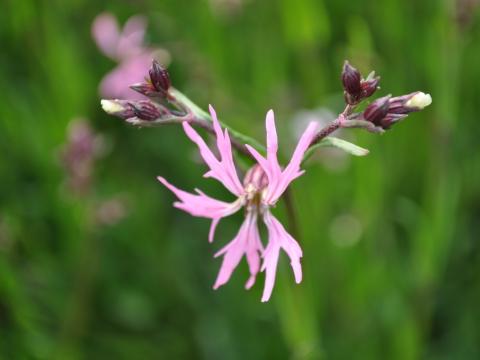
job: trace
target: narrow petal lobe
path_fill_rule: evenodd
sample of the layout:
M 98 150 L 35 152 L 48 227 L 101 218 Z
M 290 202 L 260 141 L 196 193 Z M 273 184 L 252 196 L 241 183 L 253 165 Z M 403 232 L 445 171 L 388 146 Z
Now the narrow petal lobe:
M 174 203 L 174 206 L 194 216 L 215 219 L 219 219 L 230 215 L 239 210 L 242 206 L 242 201 L 239 199 L 233 203 L 229 203 L 214 199 L 197 190 L 197 194 L 190 193 L 177 188 L 168 182 L 162 177 L 158 177 L 159 181 L 175 194 L 180 201 Z M 212 232 L 212 238 L 213 236 L 213 230 Z
M 218 152 L 220 155 L 220 160 L 216 157 L 199 134 L 192 128 L 188 122 L 184 122 L 183 125 L 184 130 L 187 135 L 198 147 L 201 155 L 210 170 L 203 176 L 207 177 L 211 177 L 219 181 L 233 194 L 239 196 L 243 194 L 244 190 L 238 176 L 233 159 L 230 139 L 227 130 L 223 133 L 215 112 L 212 106 L 210 106 L 210 110 L 216 137 L 216 143 Z
M 239 230 L 239 231 L 233 240 L 223 248 L 215 254 L 215 257 L 224 256 L 220 270 L 213 288 L 216 289 L 228 282 L 233 272 L 240 262 L 243 255 L 245 255 L 249 266 L 250 276 L 245 286 L 248 289 L 252 287 L 255 281 L 257 273 L 260 269 L 260 253 L 262 250 L 262 246 L 259 235 L 257 225 L 257 217 L 256 213 L 249 213 Z
M 300 261 L 302 255 L 302 251 L 299 245 L 293 237 L 288 233 L 280 222 L 268 211 L 264 214 L 264 221 L 268 230 L 269 239 L 267 247 L 264 252 L 264 259 L 262 267 L 262 271 L 266 271 L 266 277 L 264 290 L 262 298 L 262 302 L 268 301 L 271 295 L 275 281 L 277 267 L 280 249 L 283 249 L 287 254 L 290 259 L 290 263 L 293 271 L 296 283 L 300 283 L 302 279 L 302 271 Z

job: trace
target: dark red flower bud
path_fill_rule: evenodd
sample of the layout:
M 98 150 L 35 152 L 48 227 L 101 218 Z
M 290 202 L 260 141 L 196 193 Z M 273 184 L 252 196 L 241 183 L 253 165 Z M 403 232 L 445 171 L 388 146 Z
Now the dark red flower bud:
M 407 114 L 400 114 L 390 113 L 390 112 L 381 120 L 379 125 L 384 129 L 388 129 L 393 125 L 398 122 L 399 122 L 408 116 Z
M 149 71 L 150 79 L 154 88 L 159 92 L 163 93 L 167 93 L 171 85 L 169 74 L 167 70 L 155 60 L 153 60 L 152 65 Z
M 148 100 L 142 100 L 138 101 L 129 103 L 132 109 L 134 115 L 140 119 L 149 121 L 157 119 L 161 116 L 161 112 L 153 103 Z
M 378 88 L 378 84 L 380 80 L 380 76 L 379 78 L 378 76 L 373 78 L 364 80 L 361 82 L 362 94 L 362 98 L 367 98 L 371 96 Z
M 391 97 L 391 95 L 387 95 L 387 96 L 377 99 L 370 104 L 365 110 L 363 114 L 364 119 L 373 123 L 376 125 L 380 125 L 382 120 L 387 114 L 389 110 L 389 100 Z
M 145 96 L 149 97 L 157 93 L 157 90 L 154 88 L 152 83 L 147 82 L 143 82 L 141 83 L 137 83 L 130 86 L 131 89 Z
M 355 105 L 359 103 L 363 100 L 371 96 L 378 88 L 380 77 L 375 76 L 375 72 L 371 72 L 366 79 L 362 78 L 360 73 L 357 69 L 350 65 L 348 61 L 345 61 L 342 73 L 342 81 L 344 89 L 345 100 L 347 104 L 351 105 Z
M 361 92 L 361 74 L 357 69 L 350 65 L 348 61 L 345 61 L 342 72 L 342 81 L 344 89 L 351 97 L 355 98 L 359 96 Z
M 390 108 L 389 112 L 397 114 L 407 114 L 411 112 L 418 111 L 431 104 L 432 100 L 430 95 L 419 91 L 417 91 L 406 95 L 390 98 Z
M 104 111 L 109 114 L 116 116 L 123 119 L 127 119 L 135 116 L 130 102 L 126 100 L 109 100 L 103 99 L 105 100 L 101 100 L 101 105 Z

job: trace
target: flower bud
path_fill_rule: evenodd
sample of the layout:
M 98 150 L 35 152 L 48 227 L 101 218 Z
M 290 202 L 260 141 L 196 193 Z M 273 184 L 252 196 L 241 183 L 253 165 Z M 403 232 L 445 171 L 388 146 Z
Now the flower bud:
M 150 82 L 142 82 L 141 83 L 137 83 L 130 86 L 131 89 L 145 96 L 149 97 L 154 95 L 158 92 L 157 91 Z
M 399 122 L 408 116 L 407 114 L 400 114 L 390 113 L 390 112 L 381 120 L 379 125 L 384 129 L 388 129 L 393 125 L 398 122 Z
M 421 110 L 428 106 L 432 103 L 432 99 L 430 94 L 426 94 L 422 92 L 417 92 L 413 97 L 408 100 L 405 104 L 406 107 L 411 109 L 415 111 Z
M 365 110 L 363 114 L 364 119 L 377 125 L 381 125 L 381 120 L 385 118 L 389 110 L 389 100 L 391 96 L 387 95 L 372 102 Z
M 140 119 L 149 121 L 154 120 L 160 117 L 161 113 L 159 109 L 152 102 L 148 100 L 141 100 L 134 102 L 130 102 L 134 115 Z
M 345 61 L 343 68 L 342 75 L 342 81 L 344 89 L 347 93 L 353 97 L 357 97 L 361 92 L 361 74 L 357 69 L 350 65 L 348 61 Z
M 371 96 L 378 88 L 378 84 L 381 78 L 377 76 L 370 79 L 363 80 L 361 83 L 362 93 L 362 97 L 367 98 Z
M 111 115 L 119 117 L 125 120 L 136 117 L 142 120 L 150 121 L 155 120 L 164 115 L 168 112 L 168 110 L 160 108 L 150 101 L 148 100 L 131 101 L 125 100 L 101 100 L 101 104 L 104 111 Z
M 135 116 L 132 108 L 129 101 L 125 100 L 109 100 L 101 99 L 101 105 L 104 111 L 109 114 L 125 119 Z
M 390 98 L 390 108 L 389 112 L 397 114 L 407 114 L 415 111 L 419 111 L 431 104 L 432 100 L 431 96 L 422 92 L 418 91 L 406 95 Z
M 343 68 L 342 75 L 342 81 L 344 89 L 345 100 L 347 104 L 351 105 L 355 105 L 359 103 L 363 100 L 369 97 L 378 89 L 378 84 L 381 77 L 375 76 L 375 72 L 371 72 L 366 79 L 361 78 L 361 74 L 357 69 L 350 65 L 348 61 L 345 61 Z
M 153 86 L 157 91 L 163 93 L 167 93 L 169 88 L 171 84 L 169 74 L 167 70 L 155 60 L 153 60 L 152 65 L 149 71 L 150 79 Z

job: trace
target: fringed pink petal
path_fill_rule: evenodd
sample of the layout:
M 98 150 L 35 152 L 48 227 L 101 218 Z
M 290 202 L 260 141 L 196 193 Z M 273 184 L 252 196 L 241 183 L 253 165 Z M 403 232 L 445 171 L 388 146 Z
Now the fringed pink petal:
M 299 245 L 291 235 L 287 232 L 283 226 L 271 213 L 267 211 L 264 216 L 264 221 L 267 227 L 269 236 L 269 241 L 263 255 L 264 259 L 262 270 L 266 271 L 266 275 L 265 286 L 262 298 L 262 302 L 268 301 L 271 295 L 274 285 L 280 248 L 286 252 L 290 259 L 290 263 L 293 271 L 296 283 L 300 283 L 302 280 L 302 271 L 300 261 L 302 255 L 302 251 Z
M 278 142 L 278 137 L 277 135 L 273 110 L 268 110 L 266 118 L 266 128 L 267 148 L 267 152 L 269 160 L 277 160 Z
M 277 264 L 278 264 L 279 252 L 280 248 L 278 246 L 268 244 L 264 254 L 264 261 L 262 267 L 262 271 L 265 271 L 266 275 L 265 278 L 265 283 L 263 292 L 261 300 L 262 302 L 266 302 L 270 299 L 273 289 L 275 283 Z
M 272 178 L 272 174 L 270 170 L 270 165 L 267 159 L 260 154 L 256 149 L 251 146 L 247 144 L 244 145 L 247 149 L 255 159 L 257 162 L 265 172 L 267 176 L 268 179 Z
M 267 113 L 266 120 L 267 156 L 265 159 L 257 150 L 248 145 L 246 147 L 262 168 L 267 176 L 268 180 L 266 195 L 264 200 L 267 205 L 273 205 L 280 197 L 291 182 L 302 174 L 300 170 L 300 165 L 304 154 L 316 133 L 317 125 L 315 122 L 311 122 L 302 136 L 299 141 L 288 166 L 282 171 L 277 159 L 278 141 L 273 111 L 271 110 Z
M 91 31 L 92 31 L 92 35 L 99 49 L 107 56 L 114 60 L 119 60 L 117 50 L 118 43 L 120 39 L 120 35 L 118 23 L 115 17 L 110 13 L 102 13 L 96 17 L 93 23 Z
M 214 285 L 214 290 L 228 282 L 234 270 L 238 265 L 244 253 L 246 256 L 249 267 L 250 276 L 246 284 L 246 288 L 249 289 L 254 284 L 256 276 L 260 267 L 260 253 L 262 250 L 260 239 L 257 226 L 257 215 L 253 213 L 249 213 L 243 223 L 234 239 L 214 255 L 217 257 L 223 255 L 224 257 L 218 276 Z
M 102 79 L 99 90 L 102 97 L 120 99 L 144 99 L 144 96 L 136 92 L 129 88 L 130 85 L 144 80 L 145 70 L 151 65 L 152 57 L 152 53 L 143 53 L 143 54 L 136 56 L 122 62 Z
M 159 181 L 175 194 L 180 201 L 174 204 L 176 207 L 194 216 L 214 219 L 214 220 L 231 215 L 240 209 L 243 205 L 240 199 L 232 203 L 223 202 L 210 197 L 197 190 L 197 194 L 189 193 L 177 188 L 168 182 L 162 177 L 158 177 Z
M 295 149 L 289 164 L 288 165 L 285 170 L 292 168 L 291 171 L 298 170 L 301 163 L 304 155 L 310 144 L 317 133 L 318 127 L 318 123 L 313 121 L 309 123 L 309 124 L 304 132 L 301 137 Z
M 216 135 L 217 144 L 217 148 L 221 158 L 221 163 L 224 167 L 226 171 L 226 174 L 229 179 L 238 192 L 243 193 L 243 187 L 237 173 L 233 159 L 232 149 L 231 145 L 231 141 L 227 129 L 225 129 L 223 133 L 215 110 L 212 105 L 209 105 L 209 111 L 211 115 L 214 128 Z
M 138 54 L 144 51 L 144 38 L 146 30 L 146 18 L 140 15 L 136 15 L 129 18 L 125 24 L 118 43 L 117 52 L 119 57 L 123 58 L 127 58 Z
M 214 239 L 214 236 L 216 228 L 220 220 L 221 219 L 213 219 L 211 223 L 211 225 L 209 231 L 208 239 L 209 243 L 212 243 Z
M 223 142 L 223 133 L 219 122 L 217 117 L 216 112 L 211 104 L 209 104 L 209 111 L 212 119 L 213 127 L 215 132 L 217 144 L 217 148 L 219 149 L 223 147 L 224 143 Z
M 218 161 L 207 145 L 203 139 L 191 126 L 188 122 L 183 122 L 183 127 L 186 134 L 192 142 L 193 142 L 199 147 L 200 154 L 207 165 L 213 173 L 219 171 L 218 167 L 219 167 Z
M 263 251 L 263 246 L 261 242 L 257 224 L 256 223 L 256 216 L 255 218 L 255 223 L 251 225 L 249 236 L 247 240 L 249 244 L 248 248 L 246 252 L 246 257 L 249 268 L 250 276 L 245 285 L 245 288 L 248 290 L 255 284 L 256 276 L 260 270 L 260 266 L 261 260 L 260 256 Z
M 307 128 L 301 137 L 297 145 L 290 161 L 287 166 L 281 174 L 279 181 L 276 188 L 271 192 L 267 198 L 267 201 L 274 203 L 280 197 L 291 182 L 295 179 L 303 174 L 305 172 L 300 170 L 300 166 L 303 159 L 305 153 L 316 134 L 318 127 L 318 123 L 314 122 L 310 122 Z
M 216 254 L 216 256 L 224 255 L 222 264 L 213 288 L 216 289 L 228 282 L 233 272 L 238 265 L 245 251 L 245 239 L 247 235 L 248 227 L 248 222 L 249 221 L 245 220 L 236 236 L 229 244 Z
M 310 144 L 316 134 L 318 125 L 316 122 L 311 122 L 301 137 L 292 156 L 291 161 L 283 171 L 281 171 L 276 157 L 269 156 L 267 160 L 269 164 L 268 166 L 271 170 L 267 175 L 269 182 L 267 190 L 267 194 L 265 198 L 265 202 L 270 205 L 273 205 L 280 197 L 292 181 L 304 173 L 299 169 L 304 155 Z
M 186 122 L 183 123 L 184 130 L 187 135 L 198 147 L 202 158 L 210 169 L 204 176 L 207 177 L 211 177 L 221 182 L 229 191 L 238 196 L 240 196 L 244 191 L 237 174 L 233 160 L 230 141 L 229 137 L 224 135 L 219 124 L 214 111 L 212 113 L 213 123 L 217 138 L 217 147 L 221 158 L 220 162 L 197 132 Z M 213 109 L 211 106 L 211 112 Z

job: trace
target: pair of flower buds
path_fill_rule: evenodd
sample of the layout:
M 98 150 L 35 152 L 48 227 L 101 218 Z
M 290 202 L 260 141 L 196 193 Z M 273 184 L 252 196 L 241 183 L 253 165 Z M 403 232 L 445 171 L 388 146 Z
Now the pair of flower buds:
M 132 85 L 131 88 L 151 99 L 156 100 L 155 103 L 149 100 L 118 100 L 114 103 L 110 102 L 106 104 L 108 108 L 107 112 L 120 117 L 126 120 L 136 118 L 145 121 L 152 121 L 164 117 L 180 115 L 173 110 L 158 103 L 164 100 L 169 100 L 169 91 L 171 83 L 168 71 L 155 60 L 149 71 L 149 78 L 144 82 Z M 395 97 L 387 95 L 377 99 L 367 106 L 363 112 L 350 114 L 347 116 L 347 120 L 359 120 L 371 123 L 378 132 L 389 129 L 393 125 L 407 117 L 409 113 L 421 110 L 432 103 L 431 96 L 419 91 L 404 95 Z M 364 80 L 358 70 L 345 61 L 341 77 L 344 89 L 345 102 L 353 108 L 374 94 L 378 88 L 380 77 L 371 72 Z
M 171 86 L 171 82 L 169 74 L 167 70 L 154 59 L 152 65 L 149 71 L 149 77 L 143 82 L 131 85 L 130 88 L 150 99 L 154 100 L 156 103 L 149 100 L 117 100 L 113 101 L 107 100 L 102 100 L 102 107 L 108 113 L 119 117 L 125 120 L 136 118 L 147 121 L 152 121 L 167 116 L 172 115 L 171 110 L 160 104 L 169 98 L 169 90 Z
M 352 114 L 349 118 L 351 120 L 363 120 L 372 123 L 378 128 L 385 130 L 406 117 L 411 112 L 418 111 L 431 104 L 432 100 L 430 95 L 417 91 L 406 95 L 395 97 L 388 95 L 375 100 L 361 113 Z M 366 79 L 362 78 L 360 72 L 346 61 L 345 62 L 342 73 L 342 80 L 344 91 L 345 102 L 351 106 L 355 106 L 375 93 L 378 88 L 380 77 L 373 72 L 368 75 Z

